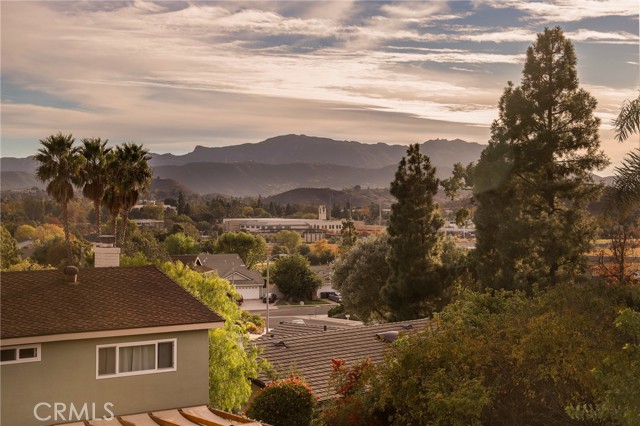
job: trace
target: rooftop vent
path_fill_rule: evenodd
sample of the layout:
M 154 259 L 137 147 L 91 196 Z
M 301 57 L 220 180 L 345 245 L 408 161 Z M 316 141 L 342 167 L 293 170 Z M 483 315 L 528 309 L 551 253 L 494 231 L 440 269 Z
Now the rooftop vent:
M 79 269 L 75 266 L 66 266 L 63 270 L 63 272 L 66 278 L 66 282 L 73 284 L 77 284 L 77 278 L 79 273 Z
M 274 342 L 274 346 L 278 347 L 282 347 L 286 348 L 288 347 L 285 343 L 284 341 L 279 341 L 275 343 Z
M 400 326 L 402 327 L 402 329 L 408 330 L 413 329 L 413 325 L 411 324 L 404 324 Z
M 398 331 L 385 331 L 387 332 L 377 333 L 376 336 L 378 339 L 388 343 L 391 343 L 398 339 L 399 334 Z

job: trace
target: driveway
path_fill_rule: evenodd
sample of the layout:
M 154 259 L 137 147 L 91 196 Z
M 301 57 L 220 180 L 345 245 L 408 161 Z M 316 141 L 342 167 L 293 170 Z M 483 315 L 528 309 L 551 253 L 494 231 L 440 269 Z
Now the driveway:
M 241 309 L 246 311 L 255 312 L 264 310 L 266 313 L 266 303 L 264 303 L 259 299 L 253 299 L 249 300 L 244 300 L 243 304 L 241 305 Z M 270 312 L 279 309 L 279 307 L 274 305 L 275 304 L 270 304 L 269 308 Z

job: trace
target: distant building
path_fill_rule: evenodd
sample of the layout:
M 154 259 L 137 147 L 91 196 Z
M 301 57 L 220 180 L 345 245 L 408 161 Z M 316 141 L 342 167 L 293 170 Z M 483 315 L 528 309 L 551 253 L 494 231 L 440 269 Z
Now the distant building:
M 300 232 L 305 242 L 313 242 L 318 241 L 324 238 L 328 235 L 337 235 L 341 233 L 342 227 L 342 220 L 326 220 L 327 211 L 325 206 L 321 205 L 319 208 L 318 219 L 301 219 L 279 218 L 233 218 L 223 219 L 223 231 L 241 231 L 256 234 L 275 234 L 280 231 L 285 230 Z
M 156 230 L 160 231 L 165 229 L 165 224 L 164 220 L 150 219 L 131 219 L 131 221 L 135 223 L 140 228 L 146 230 Z

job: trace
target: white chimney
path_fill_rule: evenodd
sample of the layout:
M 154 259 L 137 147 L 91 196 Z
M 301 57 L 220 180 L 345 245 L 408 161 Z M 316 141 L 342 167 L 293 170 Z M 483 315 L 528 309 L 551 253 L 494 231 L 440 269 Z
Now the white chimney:
M 118 267 L 119 264 L 121 248 L 115 247 L 115 236 L 107 235 L 100 235 L 98 243 L 94 243 L 94 250 L 95 256 L 94 263 L 94 267 Z

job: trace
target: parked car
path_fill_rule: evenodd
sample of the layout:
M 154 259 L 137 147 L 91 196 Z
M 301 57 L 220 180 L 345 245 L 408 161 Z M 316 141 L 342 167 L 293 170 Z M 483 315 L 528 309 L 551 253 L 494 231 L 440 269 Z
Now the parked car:
M 338 303 L 341 303 L 342 299 L 340 294 L 335 292 L 332 292 L 332 293 L 328 295 L 328 299 Z
M 325 292 L 320 292 L 320 297 L 321 299 L 325 299 L 329 298 L 330 295 L 334 295 L 339 294 L 334 291 L 323 291 Z
M 269 293 L 269 303 L 274 303 L 277 299 L 277 295 L 274 293 Z M 267 295 L 263 295 L 265 296 L 262 296 L 262 301 L 263 303 L 267 303 Z

